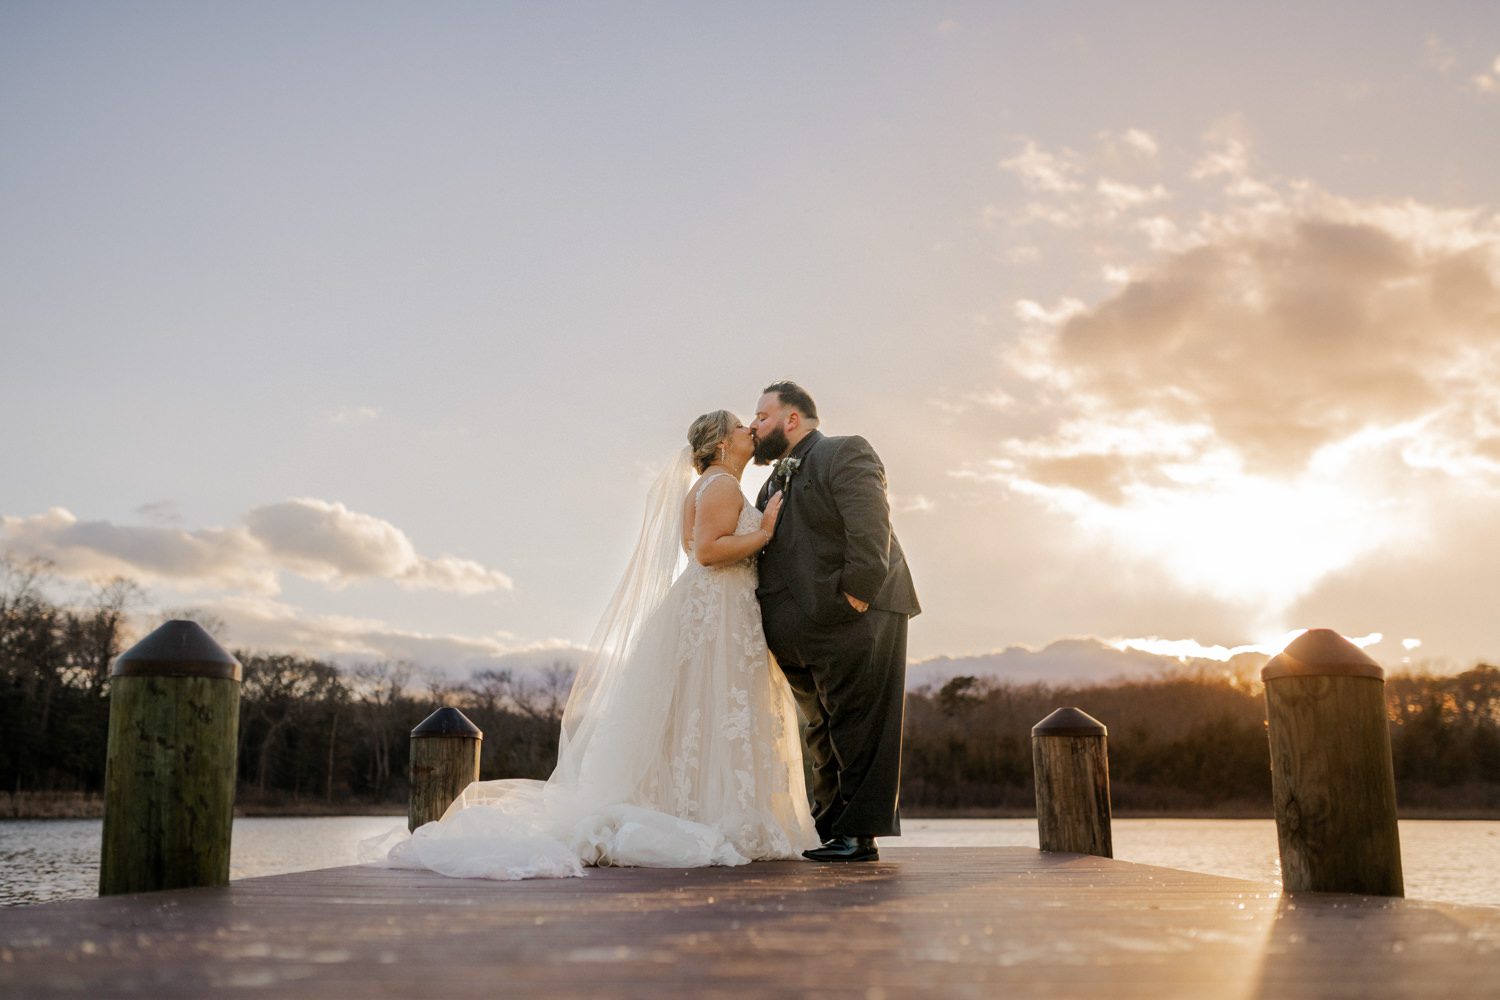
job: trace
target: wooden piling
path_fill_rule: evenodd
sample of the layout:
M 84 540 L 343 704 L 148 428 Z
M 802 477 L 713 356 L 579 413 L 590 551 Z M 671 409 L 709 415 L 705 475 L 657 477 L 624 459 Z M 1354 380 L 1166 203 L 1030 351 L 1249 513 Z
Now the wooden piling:
M 448 707 L 435 712 L 411 731 L 410 768 L 409 828 L 413 831 L 422 825 L 440 818 L 468 784 L 478 780 L 482 733 L 459 709 Z
M 1382 669 L 1372 658 L 1331 629 L 1312 629 L 1297 638 L 1263 668 L 1275 809 L 1284 890 L 1362 893 L 1397 897 L 1404 895 L 1395 795 L 1395 786 Z
M 1108 777 L 1107 730 L 1103 724 L 1077 708 L 1059 708 L 1039 723 L 1031 730 L 1040 848 L 1044 851 L 1073 852 L 1112 858 L 1111 813 Z
M 195 622 L 169 620 L 118 658 L 112 668 L 99 895 L 225 884 L 228 880 L 236 771 L 236 754 L 241 665 Z

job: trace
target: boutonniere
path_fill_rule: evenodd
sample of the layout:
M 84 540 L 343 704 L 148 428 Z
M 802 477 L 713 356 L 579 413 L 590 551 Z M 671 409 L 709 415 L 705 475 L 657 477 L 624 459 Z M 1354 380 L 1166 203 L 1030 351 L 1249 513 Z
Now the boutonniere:
M 800 467 L 802 461 L 801 457 L 785 457 L 778 460 L 773 471 L 773 478 L 780 484 L 780 488 L 785 491 L 793 477 Z

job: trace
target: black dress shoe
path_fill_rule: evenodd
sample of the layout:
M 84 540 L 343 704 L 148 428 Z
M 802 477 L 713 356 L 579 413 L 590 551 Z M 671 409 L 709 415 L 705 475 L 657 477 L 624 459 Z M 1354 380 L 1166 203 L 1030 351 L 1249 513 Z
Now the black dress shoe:
M 829 839 L 819 848 L 804 851 L 803 856 L 809 860 L 819 862 L 863 862 L 880 860 L 874 837 L 856 836 L 842 836 Z

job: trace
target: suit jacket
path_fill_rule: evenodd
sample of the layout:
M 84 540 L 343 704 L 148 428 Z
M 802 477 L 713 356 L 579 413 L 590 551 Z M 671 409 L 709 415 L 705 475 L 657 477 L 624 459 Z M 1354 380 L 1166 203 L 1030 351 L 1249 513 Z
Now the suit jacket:
M 869 442 L 858 436 L 828 437 L 814 430 L 789 452 L 802 462 L 783 491 L 783 505 L 772 541 L 760 552 L 758 597 L 789 590 L 802 610 L 818 623 L 833 625 L 859 616 L 842 595 L 847 592 L 879 609 L 913 616 L 921 611 L 904 555 L 891 527 L 885 470 Z M 781 483 L 773 474 L 757 496 L 757 507 L 763 509 Z

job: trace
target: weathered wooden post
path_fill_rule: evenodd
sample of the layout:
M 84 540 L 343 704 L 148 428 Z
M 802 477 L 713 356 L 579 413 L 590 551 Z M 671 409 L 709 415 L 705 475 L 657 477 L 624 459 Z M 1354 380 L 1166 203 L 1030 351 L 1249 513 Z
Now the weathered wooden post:
M 241 666 L 195 621 L 175 620 L 165 623 L 117 658 L 112 668 L 99 895 L 221 884 L 228 882 L 236 771 L 236 754 Z
M 469 783 L 478 781 L 482 733 L 458 708 L 446 707 L 434 712 L 411 732 L 410 759 L 409 829 L 414 831 L 423 824 L 439 819 Z
M 1045 851 L 1072 852 L 1112 857 L 1111 820 L 1107 749 L 1107 729 L 1103 724 L 1077 708 L 1059 708 L 1031 729 L 1040 848 Z
M 1382 669 L 1372 658 L 1331 629 L 1313 629 L 1298 637 L 1263 667 L 1273 792 L 1284 888 L 1287 892 L 1322 891 L 1404 896 L 1397 821 L 1395 787 Z

